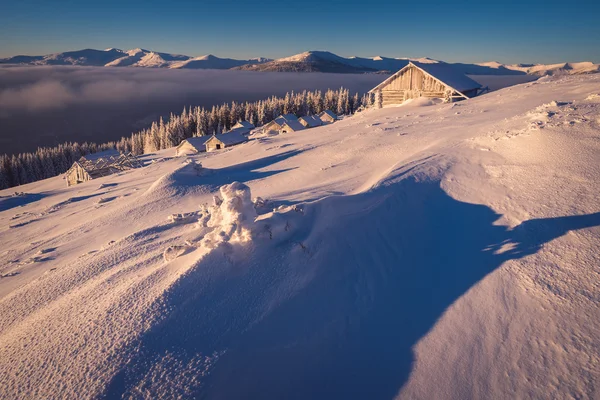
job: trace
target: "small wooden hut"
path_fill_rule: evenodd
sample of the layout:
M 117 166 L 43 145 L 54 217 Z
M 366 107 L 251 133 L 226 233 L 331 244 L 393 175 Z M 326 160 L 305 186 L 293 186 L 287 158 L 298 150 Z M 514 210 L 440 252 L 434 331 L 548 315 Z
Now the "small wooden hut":
M 206 151 L 205 143 L 212 137 L 207 135 L 203 136 L 189 138 L 182 141 L 176 148 L 176 156 L 179 156 L 195 154 Z
M 228 132 L 236 131 L 243 134 L 247 134 L 256 127 L 251 123 L 247 121 L 239 121 L 233 126 L 231 128 Z
M 205 142 L 206 151 L 209 152 L 222 149 L 246 142 L 248 139 L 246 136 L 236 131 L 232 131 L 230 132 L 212 136 Z
M 406 100 L 419 97 L 440 98 L 447 102 L 473 97 L 480 93 L 481 85 L 454 68 L 449 64 L 442 62 L 426 63 L 411 61 L 403 68 L 374 88 L 369 92 L 380 98 L 380 106 L 400 104 Z
M 285 122 L 299 119 L 293 114 L 285 114 L 278 117 L 272 121 L 264 125 L 262 129 L 264 133 L 278 133 L 283 126 Z
M 278 133 L 283 134 L 295 132 L 305 129 L 304 125 L 302 124 L 297 120 L 289 120 L 291 121 L 286 121 L 280 129 Z
M 332 123 L 338 120 L 338 116 L 333 112 L 330 110 L 325 110 L 319 114 L 319 118 L 326 124 Z
M 141 167 L 142 166 L 138 159 L 131 153 L 125 154 L 121 154 L 115 150 L 110 150 L 82 156 L 79 160 L 74 162 L 71 168 L 65 174 L 65 178 L 68 186 L 77 184 L 101 177 L 106 176 L 129 169 Z
M 317 127 L 323 125 L 323 121 L 317 115 L 314 115 L 310 116 L 303 116 L 298 119 L 299 122 L 306 128 L 310 128 Z

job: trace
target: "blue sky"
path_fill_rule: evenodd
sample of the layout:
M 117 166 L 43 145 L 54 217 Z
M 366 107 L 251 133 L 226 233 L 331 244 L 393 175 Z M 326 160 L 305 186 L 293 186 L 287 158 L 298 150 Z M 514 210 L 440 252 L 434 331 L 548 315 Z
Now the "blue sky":
M 447 61 L 477 62 L 495 60 L 506 63 L 523 62 L 600 61 L 600 1 L 469 1 L 329 1 L 243 0 L 197 1 L 115 0 L 95 1 L 67 0 L 0 0 L 0 57 L 22 54 L 37 55 L 86 48 L 141 48 L 195 56 L 211 53 L 222 57 L 245 58 L 261 56 L 275 58 L 286 56 L 308 50 L 328 50 L 343 56 L 364 56 L 417 57 L 426 56 Z

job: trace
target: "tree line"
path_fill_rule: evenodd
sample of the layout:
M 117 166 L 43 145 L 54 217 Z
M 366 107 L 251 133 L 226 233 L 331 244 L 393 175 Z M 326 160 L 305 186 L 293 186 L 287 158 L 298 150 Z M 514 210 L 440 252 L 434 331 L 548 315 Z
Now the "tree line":
M 209 109 L 202 107 L 184 107 L 182 114 L 173 114 L 165 121 L 162 117 L 148 128 L 134 133 L 129 137 L 123 137 L 118 141 L 101 144 L 69 142 L 53 147 L 43 147 L 32 153 L 24 153 L 10 156 L 5 154 L 0 156 L 0 190 L 55 176 L 66 172 L 76 160 L 88 154 L 115 148 L 120 152 L 141 155 L 176 146 L 182 141 L 190 137 L 219 134 L 227 131 L 239 121 L 246 120 L 259 127 L 284 114 L 293 114 L 297 116 L 314 115 L 329 109 L 339 115 L 352 114 L 358 110 L 372 105 L 373 100 L 367 93 L 360 98 L 358 92 L 352 96 L 346 88 L 340 88 L 339 90 L 291 92 L 282 97 L 273 96 L 265 100 L 240 103 L 236 102 L 226 103 Z

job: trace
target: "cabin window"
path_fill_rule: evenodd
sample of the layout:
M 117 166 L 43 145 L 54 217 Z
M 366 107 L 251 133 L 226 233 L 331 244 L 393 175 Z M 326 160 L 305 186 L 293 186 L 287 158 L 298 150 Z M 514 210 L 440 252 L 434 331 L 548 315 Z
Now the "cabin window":
M 221 144 L 216 144 L 216 148 L 217 150 L 221 149 Z

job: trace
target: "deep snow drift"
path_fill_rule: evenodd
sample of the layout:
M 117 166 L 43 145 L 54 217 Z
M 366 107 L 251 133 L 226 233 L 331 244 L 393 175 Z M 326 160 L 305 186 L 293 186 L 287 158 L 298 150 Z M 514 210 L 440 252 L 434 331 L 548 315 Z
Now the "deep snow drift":
M 231 149 L 187 158 L 173 158 L 173 149 L 145 157 L 149 166 L 68 188 L 57 177 L 0 193 L 0 398 L 208 398 L 315 399 L 597 398 L 600 373 L 599 253 L 600 233 L 600 75 L 542 78 L 452 105 L 415 101 L 399 107 L 364 112 L 331 125 L 282 136 L 254 135 L 254 140 Z

